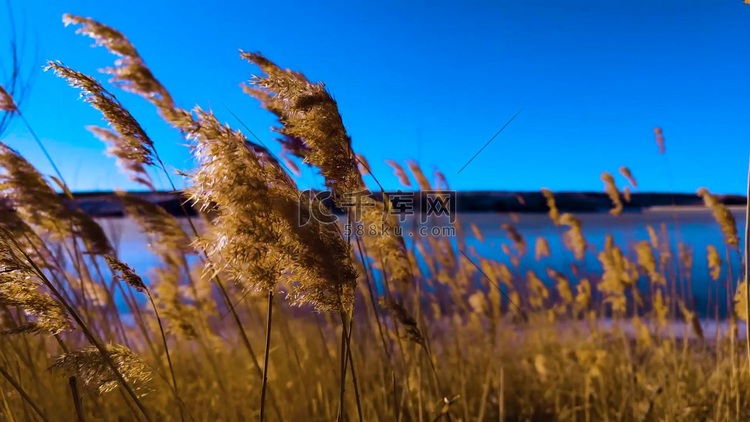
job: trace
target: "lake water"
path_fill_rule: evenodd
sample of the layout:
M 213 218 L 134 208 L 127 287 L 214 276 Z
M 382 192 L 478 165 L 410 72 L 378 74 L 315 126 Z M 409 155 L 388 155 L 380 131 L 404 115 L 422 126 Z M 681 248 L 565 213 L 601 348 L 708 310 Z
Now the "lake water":
M 706 309 L 707 291 L 710 281 L 706 255 L 707 245 L 714 245 L 725 261 L 722 281 L 727 269 L 722 232 L 709 211 L 700 208 L 672 210 L 668 209 L 647 210 L 641 213 L 626 214 L 616 217 L 606 214 L 575 214 L 582 221 L 584 234 L 587 240 L 597 251 L 602 249 L 607 234 L 612 234 L 617 245 L 624 247 L 649 238 L 646 226 L 651 224 L 659 233 L 661 224 L 666 225 L 675 255 L 678 241 L 692 247 L 694 260 L 691 287 L 694 297 L 695 310 L 703 315 Z M 509 259 L 501 250 L 501 244 L 510 243 L 505 230 L 501 229 L 501 224 L 513 224 L 521 235 L 525 237 L 528 248 L 527 254 L 520 262 L 520 272 L 525 273 L 527 269 L 536 270 L 542 280 L 546 280 L 545 267 L 570 274 L 570 264 L 574 261 L 572 254 L 564 248 L 560 232 L 544 214 L 475 214 L 463 213 L 459 218 L 468 235 L 467 244 L 475 248 L 477 253 L 482 256 L 510 264 Z M 132 220 L 125 218 L 99 219 L 112 241 L 117 244 L 123 260 L 132 266 L 142 275 L 147 276 L 148 270 L 156 264 L 155 257 L 148 251 L 145 235 L 140 232 Z M 534 243 L 537 237 L 544 237 L 549 241 L 551 256 L 538 263 L 534 257 Z M 579 266 L 584 273 L 601 274 L 601 266 L 595 254 L 590 252 Z M 740 234 L 744 231 L 745 212 L 741 209 L 732 209 Z M 735 251 L 731 253 L 731 270 L 735 279 L 739 276 L 741 263 Z M 470 224 L 474 224 L 481 230 L 485 242 L 480 242 L 471 235 Z M 407 244 L 412 241 L 409 233 L 414 221 L 408 220 L 403 223 Z M 632 246 L 627 249 L 632 254 Z

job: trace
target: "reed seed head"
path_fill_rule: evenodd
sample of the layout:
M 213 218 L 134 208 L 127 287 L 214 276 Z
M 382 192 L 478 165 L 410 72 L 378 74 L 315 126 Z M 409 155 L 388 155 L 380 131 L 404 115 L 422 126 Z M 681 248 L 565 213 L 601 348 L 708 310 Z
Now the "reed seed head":
M 17 111 L 17 107 L 11 95 L 4 89 L 2 85 L 0 85 L 0 111 L 12 113 Z
M 697 191 L 697 195 L 703 199 L 704 203 L 712 212 L 715 219 L 720 226 L 721 231 L 724 235 L 725 243 L 732 248 L 738 248 L 739 240 L 736 221 L 733 215 L 719 199 L 719 198 L 712 194 L 705 188 L 701 188 Z
M 85 388 L 93 389 L 102 394 L 114 391 L 120 385 L 106 359 L 95 346 L 88 347 L 65 354 L 55 358 L 50 370 L 61 372 L 68 376 L 75 376 L 82 381 Z M 127 383 L 137 391 L 144 393 L 146 386 L 153 378 L 150 368 L 136 355 L 127 347 L 117 344 L 104 345 L 106 352 L 114 365 Z

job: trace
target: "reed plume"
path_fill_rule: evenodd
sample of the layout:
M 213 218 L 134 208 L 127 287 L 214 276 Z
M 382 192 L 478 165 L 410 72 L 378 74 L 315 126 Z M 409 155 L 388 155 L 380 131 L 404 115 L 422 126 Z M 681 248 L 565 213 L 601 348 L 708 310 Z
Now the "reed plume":
M 573 215 L 568 213 L 565 213 L 560 216 L 559 223 L 570 228 L 564 233 L 564 241 L 567 248 L 573 252 L 576 259 L 581 260 L 584 258 L 587 248 L 587 243 L 583 234 L 581 221 Z
M 84 387 L 94 389 L 102 394 L 114 391 L 119 385 L 110 366 L 97 348 L 93 346 L 85 348 L 58 356 L 49 368 L 54 371 L 59 371 L 69 376 L 75 376 L 83 382 Z M 144 396 L 148 391 L 148 384 L 153 378 L 150 368 L 140 358 L 127 348 L 118 344 L 109 344 L 104 347 L 109 358 L 123 378 L 137 391 Z
M 614 207 L 610 210 L 610 214 L 617 216 L 621 215 L 623 208 L 622 200 L 621 200 L 619 191 L 615 183 L 614 178 L 611 174 L 607 172 L 602 172 L 601 179 L 605 185 L 605 191 L 609 197 Z
M 0 142 L 0 192 L 8 202 L 8 205 L 18 212 L 21 218 L 33 227 L 40 228 L 54 239 L 60 240 L 70 237 L 81 239 L 89 244 L 93 254 L 106 254 L 112 252 L 112 247 L 103 230 L 91 217 L 78 208 L 72 208 L 65 204 L 40 173 L 26 160 L 17 152 L 4 144 Z
M 425 340 L 421 331 L 418 326 L 417 322 L 401 304 L 387 298 L 380 298 L 380 306 L 388 311 L 392 316 L 394 320 L 399 322 L 406 329 L 406 337 L 411 341 L 422 346 L 425 344 Z
M 0 233 L 0 305 L 21 308 L 27 316 L 32 317 L 30 321 L 18 326 L 3 330 L 3 334 L 30 333 L 46 333 L 57 334 L 73 328 L 69 318 L 61 303 L 45 292 L 37 279 L 34 271 L 19 255 L 14 244 L 7 239 L 9 231 L 3 229 Z
M 365 156 L 364 156 L 360 154 L 356 154 L 356 159 L 360 173 L 363 177 L 372 174 L 371 171 L 371 167 Z
M 13 113 L 17 111 L 17 106 L 11 95 L 4 89 L 2 85 L 0 85 L 0 111 L 8 112 Z
M 182 253 L 193 253 L 194 249 L 191 244 L 191 240 L 176 218 L 160 206 L 149 201 L 121 191 L 114 192 L 122 204 L 126 215 L 134 219 L 144 232 L 154 239 L 148 244 L 157 253 L 163 257 L 165 254 Z
M 26 261 L 25 256 L 33 257 L 38 260 L 41 268 L 55 267 L 44 263 L 51 261 L 51 257 L 45 252 L 44 243 L 34 232 L 3 199 L 0 203 L 0 309 L 7 307 L 15 307 L 21 309 L 31 319 L 26 322 L 6 328 L 1 332 L 5 334 L 30 333 L 47 333 L 56 334 L 72 329 L 72 324 L 62 304 L 48 293 L 39 280 L 34 269 Z
M 599 252 L 598 257 L 604 271 L 601 281 L 598 286 L 598 290 L 605 294 L 605 303 L 609 303 L 616 314 L 623 314 L 626 310 L 627 300 L 625 294 L 626 290 L 633 287 L 637 280 L 638 276 L 636 266 L 623 253 L 620 247 L 616 246 L 611 236 L 607 235 L 605 243 L 605 249 Z
M 733 299 L 734 303 L 734 313 L 737 317 L 739 319 L 743 321 L 748 321 L 748 316 L 747 311 L 748 305 L 746 288 L 747 290 L 747 285 L 745 281 L 741 281 L 743 282 L 738 283 L 736 291 Z
M 506 233 L 509 239 L 513 242 L 513 246 L 516 250 L 519 256 L 523 256 L 526 252 L 527 247 L 526 242 L 524 238 L 518 231 L 514 225 L 508 224 L 502 224 L 501 227 Z
M 707 255 L 708 267 L 710 271 L 710 276 L 712 280 L 717 281 L 720 279 L 723 262 L 715 246 L 711 245 L 707 245 Z
M 137 275 L 134 269 L 116 258 L 112 256 L 106 256 L 105 258 L 109 266 L 116 278 L 123 281 L 138 291 L 143 292 L 147 290 L 146 286 L 141 277 Z
M 564 306 L 571 305 L 574 301 L 574 297 L 570 286 L 570 282 L 567 277 L 563 274 L 551 268 L 547 267 L 547 273 L 548 277 L 555 281 L 555 285 L 559 296 Z
M 678 242 L 678 255 L 679 259 L 686 271 L 686 276 L 689 280 L 691 276 L 693 263 L 693 248 L 683 242 Z
M 637 258 L 637 262 L 641 269 L 649 278 L 652 283 L 666 285 L 666 281 L 659 271 L 655 255 L 650 243 L 647 241 L 642 241 L 637 243 L 635 247 Z
M 407 166 L 415 179 L 420 189 L 424 191 L 429 191 L 433 189 L 431 184 L 419 165 L 415 160 L 407 160 Z
M 119 87 L 127 91 L 158 99 L 172 104 L 172 98 L 166 90 L 154 77 L 143 61 L 135 48 L 122 33 L 108 26 L 102 24 L 92 19 L 69 14 L 63 14 L 63 22 L 65 26 L 74 25 L 80 25 L 75 34 L 82 34 L 94 39 L 96 45 L 104 47 L 112 53 L 120 57 L 115 63 L 114 67 L 107 68 L 102 71 L 113 76 L 112 82 Z
M 628 183 L 634 188 L 638 188 L 638 184 L 631 171 L 628 167 L 624 166 L 621 166 L 619 170 L 620 174 L 627 179 Z
M 434 185 L 436 189 L 441 189 L 445 190 L 450 189 L 446 176 L 440 171 L 436 168 L 433 168 Z
M 544 308 L 546 300 L 548 299 L 550 295 L 547 287 L 539 278 L 533 270 L 527 270 L 526 274 L 527 284 L 529 291 L 529 298 L 528 298 L 530 306 L 535 310 L 540 310 Z
M 480 291 L 477 291 L 469 296 L 468 302 L 473 313 L 481 315 L 486 315 L 490 308 L 484 293 Z
M 408 176 L 402 166 L 398 162 L 391 160 L 384 161 L 393 169 L 395 175 L 398 179 L 400 184 L 406 187 L 411 187 L 411 183 Z
M 697 191 L 697 195 L 703 199 L 705 206 L 711 210 L 715 220 L 717 221 L 724 236 L 725 243 L 729 246 L 736 249 L 739 244 L 739 239 L 736 225 L 736 221 L 733 215 L 719 199 L 719 198 L 712 194 L 705 188 L 701 188 Z
M 663 132 L 662 128 L 656 127 L 653 131 L 655 135 L 655 139 L 658 149 L 659 154 L 664 154 L 665 152 L 665 139 L 663 135 Z
M 64 25 L 80 25 L 75 33 L 86 35 L 95 40 L 95 45 L 104 47 L 111 53 L 119 57 L 115 62 L 114 66 L 102 69 L 103 73 L 111 75 L 110 82 L 121 89 L 141 96 L 156 106 L 161 117 L 183 133 L 196 129 L 195 122 L 190 112 L 177 106 L 167 89 L 157 80 L 136 49 L 124 35 L 115 29 L 100 23 L 92 19 L 69 14 L 64 14 L 63 19 Z
M 576 291 L 575 302 L 576 310 L 580 313 L 587 313 L 591 305 L 592 297 L 591 284 L 587 279 L 583 279 L 579 281 L 576 287 Z
M 111 129 L 89 126 L 88 129 L 96 136 L 109 145 L 107 153 L 117 158 L 119 165 L 131 179 L 155 191 L 152 181 L 145 168 L 154 164 L 154 146 L 153 142 L 129 111 L 123 107 L 121 103 L 97 81 L 91 77 L 68 67 L 59 62 L 49 62 L 45 70 L 51 70 L 59 77 L 66 79 L 71 86 L 81 90 L 81 98 L 101 112 Z
M 541 191 L 546 201 L 547 206 L 549 210 L 549 216 L 555 225 L 556 226 L 562 224 L 560 220 L 560 213 L 556 205 L 556 201 L 555 200 L 554 195 L 551 190 L 544 188 Z
M 225 272 L 245 289 L 252 291 L 270 291 L 278 281 L 285 281 L 295 289 L 291 297 L 296 304 L 310 303 L 320 310 L 338 310 L 350 308 L 353 298 L 353 284 L 357 275 L 351 263 L 348 246 L 333 225 L 320 215 L 321 206 L 312 198 L 299 192 L 291 179 L 276 162 L 248 147 L 246 138 L 239 132 L 219 123 L 212 114 L 196 109 L 200 129 L 190 134 L 190 138 L 195 141 L 194 155 L 200 167 L 193 175 L 194 184 L 188 188 L 192 200 L 204 210 L 215 214 L 211 224 L 199 243 L 209 254 L 218 258 L 214 270 Z
M 363 188 L 361 177 L 356 171 L 356 159 L 351 147 L 351 140 L 346 132 L 336 103 L 327 91 L 322 83 L 312 84 L 300 73 L 289 70 L 285 71 L 258 53 L 241 53 L 243 58 L 256 65 L 265 73 L 265 77 L 255 76 L 249 85 L 242 86 L 245 92 L 261 101 L 264 107 L 276 115 L 282 126 L 273 129 L 288 139 L 294 139 L 305 148 L 296 148 L 293 152 L 300 155 L 304 161 L 317 167 L 325 178 L 327 186 L 337 192 L 355 192 Z
M 405 281 L 409 279 L 411 271 L 403 239 L 393 229 L 397 224 L 395 216 L 387 212 L 387 207 L 383 202 L 372 199 L 359 171 L 356 156 L 351 146 L 351 139 L 347 133 L 336 102 L 321 83 L 311 83 L 303 74 L 289 70 L 284 70 L 260 54 L 243 52 L 241 56 L 261 69 L 266 75 L 253 77 L 250 84 L 243 85 L 244 91 L 260 101 L 265 108 L 277 116 L 281 125 L 273 129 L 287 139 L 293 139 L 305 146 L 295 149 L 294 153 L 306 163 L 316 167 L 325 179 L 326 186 L 333 191 L 335 199 L 341 207 L 352 212 L 357 223 L 362 223 L 368 228 L 364 233 L 374 231 L 376 235 L 364 236 L 365 244 L 376 256 L 376 260 L 385 260 L 390 278 Z
M 681 299 L 678 303 L 679 308 L 684 320 L 690 325 L 696 337 L 702 340 L 704 337 L 703 330 L 698 317 L 695 312 L 691 311 Z

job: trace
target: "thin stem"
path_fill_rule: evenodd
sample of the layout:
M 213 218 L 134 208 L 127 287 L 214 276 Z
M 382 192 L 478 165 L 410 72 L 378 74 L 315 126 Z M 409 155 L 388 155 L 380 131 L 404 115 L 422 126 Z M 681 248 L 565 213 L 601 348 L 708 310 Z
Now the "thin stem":
M 260 414 L 259 418 L 260 422 L 263 422 L 265 413 L 265 403 L 267 387 L 268 374 L 269 358 L 271 337 L 272 319 L 273 299 L 274 295 L 272 290 L 269 290 L 268 295 L 268 301 L 266 333 L 265 344 L 264 358 L 263 373 L 261 391 L 261 395 Z
M 40 148 L 47 159 L 51 165 L 55 173 L 62 183 L 65 184 L 64 179 L 60 171 L 54 162 L 51 156 L 37 135 L 23 115 L 20 110 L 15 110 L 19 118 L 30 133 L 32 137 Z
M 44 422 L 50 421 L 44 414 L 41 410 L 34 402 L 28 394 L 18 382 L 7 372 L 0 366 L 0 373 L 19 394 L 22 398 L 34 411 Z
M 344 421 L 344 409 L 346 385 L 346 379 L 347 351 L 347 318 L 345 312 L 341 311 L 342 325 L 340 359 L 340 378 L 339 401 L 338 417 L 337 419 L 339 422 Z
M 113 372 L 118 381 L 123 387 L 147 420 L 152 421 L 145 407 L 121 373 L 112 359 L 109 353 L 101 342 L 95 336 L 77 312 L 31 258 L 20 246 L 12 236 L 4 227 L 0 227 L 6 234 L 23 256 L 43 283 L 60 302 L 79 327 L 88 341 L 98 350 L 107 364 Z
M 223 283 L 218 274 L 214 274 L 212 278 L 218 287 L 223 299 L 227 305 L 240 334 L 243 344 L 248 351 L 255 367 L 260 374 L 262 374 L 258 361 L 243 325 Z M 179 193 L 164 163 L 155 148 L 153 151 L 160 168 L 165 175 L 171 188 L 174 193 Z M 180 200 L 180 207 L 187 220 L 192 232 L 194 236 L 199 237 L 198 230 L 184 203 Z M 277 416 L 281 417 L 280 410 L 270 391 L 268 393 Z M 208 262 L 210 262 L 209 256 L 205 249 L 201 248 L 200 250 L 204 259 Z
M 361 422 L 363 421 L 362 409 L 357 378 L 355 368 L 352 352 L 351 342 L 352 334 L 353 319 L 350 319 L 350 323 L 348 331 L 348 339 L 347 352 L 351 370 L 357 410 L 358 416 L 358 420 Z
M 373 311 L 383 349 L 390 366 L 393 367 L 393 362 L 387 343 L 375 300 L 375 293 L 372 286 L 371 275 L 371 270 L 368 264 L 366 254 L 364 253 L 360 238 L 356 237 L 356 242 L 361 261 L 365 270 L 364 275 L 366 283 L 369 300 Z
M 184 422 L 185 420 L 184 403 L 180 397 L 172 360 L 171 358 L 167 340 L 162 321 L 159 314 L 157 307 L 149 290 L 147 288 L 145 291 L 148 297 L 150 303 L 154 311 L 165 350 L 165 353 L 172 381 L 175 397 L 177 401 L 181 419 Z
M 77 385 L 77 380 L 75 376 L 71 376 L 69 379 L 69 384 L 78 422 L 85 422 L 84 414 L 83 413 L 81 397 L 80 396 Z

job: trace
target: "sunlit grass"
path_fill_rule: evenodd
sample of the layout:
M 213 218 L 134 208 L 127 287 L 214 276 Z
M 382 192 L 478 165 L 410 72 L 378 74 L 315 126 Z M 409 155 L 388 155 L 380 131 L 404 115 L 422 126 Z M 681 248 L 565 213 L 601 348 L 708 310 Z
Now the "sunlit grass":
M 119 57 L 108 73 L 117 88 L 142 96 L 189 141 L 198 167 L 188 174 L 190 206 L 200 211 L 199 217 L 174 217 L 158 206 L 121 192 L 117 195 L 126 213 L 149 238 L 149 250 L 160 260 L 147 282 L 118 257 L 117 249 L 95 221 L 55 189 L 70 194 L 64 179 L 45 177 L 6 144 L 0 145 L 0 323 L 4 333 L 0 347 L 0 414 L 4 420 L 390 420 L 745 420 L 750 418 L 750 368 L 739 322 L 747 316 L 747 290 L 728 269 L 741 258 L 740 237 L 732 213 L 705 188 L 697 192 L 714 215 L 725 242 L 694 258 L 688 244 L 676 246 L 671 234 L 648 226 L 649 237 L 620 245 L 610 235 L 598 250 L 587 241 L 581 218 L 558 210 L 553 192 L 542 189 L 549 211 L 549 226 L 558 227 L 570 268 L 551 268 L 549 238 L 528 239 L 514 224 L 503 224 L 502 260 L 479 255 L 469 244 L 486 242 L 480 228 L 455 222 L 456 238 L 416 237 L 411 247 L 387 228 L 397 225 L 386 204 L 368 196 L 361 203 L 343 204 L 346 195 L 366 188 L 364 176 L 371 177 L 366 159 L 355 154 L 335 102 L 321 84 L 310 83 L 302 74 L 286 71 L 259 54 L 241 54 L 261 71 L 244 89 L 277 117 L 285 153 L 319 170 L 350 220 L 379 228 L 378 233 L 358 237 L 341 234 L 317 198 L 301 195 L 289 173 L 289 166 L 240 132 L 220 123 L 210 111 L 181 109 L 122 33 L 91 20 L 66 15 L 65 20 Z M 53 61 L 48 68 L 74 86 L 106 118 L 108 128 L 92 128 L 131 179 L 153 190 L 151 171 L 174 177 L 158 157 L 158 146 L 110 91 L 95 79 Z M 710 304 L 728 303 L 728 321 L 699 320 L 683 289 L 695 264 L 710 267 L 711 283 L 722 283 L 727 294 Z M 427 190 L 448 188 L 444 175 L 426 176 L 416 162 L 388 162 L 403 185 Z M 619 170 L 630 186 L 621 190 L 611 172 L 601 175 L 615 218 L 626 218 L 623 210 L 637 184 L 629 169 Z M 593 255 L 602 266 L 598 272 L 582 271 L 580 263 Z M 0 109 L 16 112 L 12 97 L 0 89 Z M 520 264 L 528 254 L 539 263 L 533 270 Z M 655 132 L 660 149 L 664 141 L 660 129 Z

